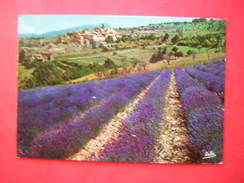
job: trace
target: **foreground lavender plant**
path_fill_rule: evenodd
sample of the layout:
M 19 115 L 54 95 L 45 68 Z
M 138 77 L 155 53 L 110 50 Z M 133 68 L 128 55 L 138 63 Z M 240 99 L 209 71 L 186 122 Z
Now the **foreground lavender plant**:
M 220 162 L 222 159 L 222 142 L 223 120 L 224 115 L 222 102 L 219 97 L 213 93 L 209 91 L 201 85 L 196 83 L 191 77 L 180 68 L 175 70 L 177 85 L 178 89 L 180 93 L 180 97 L 183 107 L 187 121 L 187 127 L 189 135 L 189 147 L 194 155 L 195 161 L 202 162 Z M 211 151 L 216 156 L 209 157 L 204 156 Z
M 58 123 L 60 123 L 64 120 L 71 117 L 79 112 L 84 110 L 89 107 L 96 104 L 98 102 L 103 98 L 111 95 L 111 92 L 115 92 L 126 84 L 123 79 L 120 83 L 119 81 L 113 80 L 110 85 L 108 82 L 95 82 L 64 86 L 58 86 L 42 89 L 31 91 L 19 92 L 18 123 L 19 146 L 28 145 L 32 139 L 41 131 L 49 128 Z
M 214 74 L 201 71 L 190 67 L 186 67 L 186 71 L 193 77 L 197 79 L 206 85 L 206 87 L 210 90 L 215 92 L 221 96 L 223 97 L 224 91 L 224 78 L 222 77 L 217 76 Z
M 213 74 L 219 76 L 223 78 L 225 77 L 225 62 L 221 60 L 217 60 L 213 62 L 208 62 L 204 64 L 196 64 L 195 67 L 196 69 L 207 72 L 208 73 Z
M 158 124 L 161 123 L 165 97 L 169 84 L 170 76 L 170 72 L 171 71 L 167 70 L 160 76 L 159 80 L 155 83 L 135 109 L 125 120 L 121 129 L 118 139 L 114 139 L 111 143 L 107 144 L 104 149 L 100 154 L 99 160 L 106 161 L 134 162 L 152 162 L 153 158 L 155 155 L 153 148 L 155 144 L 155 136 L 157 133 L 158 128 Z
M 101 92 L 104 90 L 109 90 L 107 94 L 109 96 L 105 98 L 100 101 L 98 106 L 93 108 L 89 108 L 82 117 L 82 113 L 76 117 L 67 119 L 60 124 L 49 126 L 47 126 L 51 124 L 47 124 L 40 134 L 35 136 L 34 135 L 35 139 L 28 144 L 29 148 L 24 147 L 29 151 L 20 154 L 23 156 L 41 158 L 62 158 L 66 157 L 75 152 L 89 139 L 96 136 L 101 126 L 111 119 L 112 116 L 120 110 L 143 89 L 148 85 L 153 78 L 160 73 L 156 72 L 157 73 L 151 73 L 136 75 L 129 76 L 125 78 L 114 80 L 122 87 L 118 87 L 112 94 L 111 90 L 103 88 Z M 21 126 L 22 128 L 26 128 L 28 126 Z M 25 132 L 22 136 L 26 135 L 29 136 Z M 109 88 L 109 85 L 105 85 L 105 87 Z M 39 123 L 36 123 L 35 128 Z

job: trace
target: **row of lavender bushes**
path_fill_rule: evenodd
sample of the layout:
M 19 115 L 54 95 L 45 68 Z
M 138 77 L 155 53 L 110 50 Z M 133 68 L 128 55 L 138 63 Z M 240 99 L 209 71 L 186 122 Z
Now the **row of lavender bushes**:
M 177 87 L 180 94 L 180 98 L 184 111 L 187 122 L 187 127 L 189 135 L 189 149 L 191 150 L 192 154 L 193 161 L 211 163 L 211 162 L 216 163 L 220 162 L 222 159 L 222 142 L 223 120 L 224 114 L 222 101 L 219 96 L 205 88 L 202 84 L 200 84 L 183 70 L 182 68 L 175 69 L 175 74 L 177 83 Z M 211 157 L 206 157 L 207 154 L 211 152 L 211 151 L 215 154 Z
M 131 100 L 153 80 L 161 72 L 151 72 L 153 73 L 140 74 L 104 81 L 84 83 L 85 84 L 72 85 L 54 88 L 41 89 L 41 91 L 33 91 L 36 95 L 41 96 L 38 103 L 32 105 L 31 111 L 25 111 L 27 110 L 23 107 L 30 106 L 24 102 L 20 108 L 21 112 L 32 113 L 29 115 L 20 115 L 19 128 L 19 141 L 21 148 L 27 150 L 24 152 L 19 152 L 19 156 L 41 158 L 64 158 L 76 152 L 91 138 L 96 136 L 101 126 L 105 124 L 108 121 Z M 58 113 L 50 114 L 45 105 L 49 106 L 50 112 L 57 110 L 69 111 L 69 109 L 77 105 L 81 105 L 85 107 L 79 109 L 74 115 L 62 116 L 62 112 Z M 50 106 L 50 103 L 55 103 L 59 105 L 57 106 Z M 54 122 L 48 120 L 53 120 L 52 118 L 58 117 Z M 19 101 L 28 100 L 25 98 Z M 40 109 L 43 112 L 39 114 Z M 34 113 L 38 113 L 39 115 L 32 114 Z M 84 117 L 80 115 L 85 114 Z
M 186 67 L 186 71 L 194 78 L 195 78 L 200 81 L 210 90 L 217 93 L 219 96 L 224 97 L 224 77 L 215 75 L 214 73 L 210 72 L 205 72 L 198 69 L 197 69 L 190 67 Z
M 90 139 L 95 137 L 102 126 L 111 119 L 114 114 L 121 110 L 149 84 L 161 72 L 151 72 L 151 73 L 131 75 L 126 77 L 108 80 L 84 83 L 72 85 L 59 86 L 29 91 L 20 92 L 19 97 L 18 151 L 18 155 L 22 157 L 49 158 L 64 158 L 76 152 Z M 206 89 L 199 81 L 206 85 L 208 89 L 218 93 L 223 89 L 223 80 L 219 81 L 219 78 L 224 78 L 225 63 L 222 61 L 197 65 L 193 68 L 187 67 L 186 70 L 191 76 L 180 68 L 175 69 L 176 80 L 187 121 L 187 126 L 190 137 L 189 147 L 193 153 L 193 158 L 200 162 L 220 162 L 222 155 L 223 105 L 219 97 L 212 92 Z M 106 145 L 104 149 L 100 154 L 100 160 L 105 161 L 150 162 L 152 162 L 156 155 L 153 149 L 155 143 L 154 139 L 157 131 L 158 123 L 162 121 L 163 108 L 165 96 L 168 87 L 170 76 L 170 70 L 163 72 L 160 78 L 153 86 L 142 101 L 123 123 L 119 138 Z M 213 151 L 217 157 L 205 159 L 206 152 Z
M 165 98 L 168 88 L 171 74 L 170 70 L 166 70 L 160 77 L 157 81 L 150 89 L 145 96 L 136 107 L 134 111 L 128 115 L 128 116 L 123 122 L 123 124 L 119 134 L 119 137 L 108 144 L 105 147 L 100 153 L 99 158 L 100 161 L 107 161 L 130 162 L 153 162 L 153 157 L 157 156 L 154 151 L 155 141 L 155 137 L 158 131 L 158 125 L 164 121 L 162 120 L 163 114 L 163 110 L 165 103 Z
M 108 81 L 94 82 L 90 82 L 72 85 L 62 86 L 57 86 L 29 91 L 19 92 L 18 117 L 18 123 L 19 145 L 22 150 L 22 152 L 27 151 L 30 144 L 34 137 L 42 131 L 47 130 L 56 124 L 62 123 L 65 119 L 70 118 L 77 114 L 79 112 L 83 111 L 99 102 L 102 98 L 103 99 L 107 97 L 121 88 L 125 86 L 127 80 L 125 79 L 118 83 L 118 79 L 114 79 L 109 82 Z
M 213 62 L 208 62 L 204 64 L 197 64 L 196 63 L 195 68 L 205 72 L 215 74 L 217 76 L 222 77 L 223 80 L 225 77 L 225 61 L 221 60 L 217 60 Z

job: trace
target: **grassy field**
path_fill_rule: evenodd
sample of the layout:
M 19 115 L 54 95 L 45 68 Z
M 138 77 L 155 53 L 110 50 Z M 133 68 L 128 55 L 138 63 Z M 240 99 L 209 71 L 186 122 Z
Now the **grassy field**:
M 187 56 L 176 58 L 174 59 L 176 60 L 171 60 L 170 65 L 164 61 L 163 60 L 156 63 L 148 63 L 145 71 L 144 72 L 159 70 L 174 69 L 178 67 L 182 67 L 184 68 L 187 66 L 192 66 L 196 64 L 201 63 L 210 62 L 217 59 L 224 59 L 225 57 L 225 53 L 223 52 L 213 53 L 215 52 L 210 52 L 210 58 L 208 61 L 208 57 L 203 48 L 196 56 L 194 60 L 193 60 L 192 56 Z M 101 76 L 96 75 L 96 73 L 93 73 L 86 76 L 75 79 L 67 82 L 68 84 L 94 80 L 97 80 L 102 79 Z M 143 51 L 142 53 L 142 49 L 134 49 L 132 49 L 136 51 L 134 52 L 130 50 L 126 53 L 129 54 L 133 59 L 134 55 L 132 54 L 136 53 L 136 56 L 140 56 L 144 58 L 145 62 L 149 61 L 145 59 L 147 55 Z M 184 52 L 186 52 L 188 49 L 182 46 L 178 48 Z M 153 54 L 148 50 L 150 49 L 143 49 L 148 54 Z M 132 69 L 131 73 L 137 73 L 137 71 Z M 106 73 L 111 72 L 109 69 Z M 124 74 L 120 74 L 121 76 Z M 142 55 L 138 54 L 141 53 Z
M 178 67 L 182 67 L 195 65 L 197 63 L 202 63 L 213 60 L 218 59 L 225 59 L 225 53 L 221 52 L 215 53 L 213 49 L 209 51 L 210 55 L 210 60 L 208 60 L 207 49 L 205 48 L 198 49 L 185 46 L 177 46 L 178 50 L 183 52 L 184 56 L 182 57 L 173 57 L 169 65 L 163 60 L 156 63 L 150 63 L 149 61 L 153 53 L 156 53 L 159 47 L 165 47 L 161 45 L 151 45 L 144 48 L 139 47 L 135 48 L 121 49 L 119 50 L 103 51 L 100 48 L 96 49 L 85 49 L 81 51 L 67 54 L 58 54 L 54 55 L 54 59 L 58 64 L 59 67 L 67 69 L 72 68 L 71 64 L 77 64 L 81 66 L 87 66 L 90 64 L 97 64 L 101 65 L 104 64 L 105 60 L 109 58 L 116 64 L 118 72 L 120 70 L 119 68 L 123 67 L 131 68 L 130 73 L 138 73 L 133 67 L 133 63 L 145 63 L 147 64 L 145 72 L 157 70 L 163 70 L 168 68 L 172 69 Z M 128 73 L 119 72 L 118 74 L 113 76 L 109 76 L 110 70 L 108 69 L 107 71 L 103 71 L 105 74 L 104 78 L 100 76 L 94 71 L 92 72 L 90 71 L 80 75 L 81 76 L 59 84 L 74 83 L 102 79 L 108 77 L 117 77 L 122 76 L 128 74 Z M 32 75 L 35 69 L 34 68 L 28 69 L 20 64 L 19 71 L 19 88 L 22 88 L 22 84 L 32 77 Z M 187 56 L 187 50 L 191 50 L 197 54 L 194 60 L 193 60 L 192 56 Z M 167 50 L 171 50 L 174 45 L 167 45 Z M 61 62 L 65 60 L 65 63 Z
M 160 47 L 163 47 L 160 45 L 153 45 L 151 46 L 147 46 L 145 49 L 141 48 L 135 48 L 125 49 L 113 51 L 108 51 L 104 52 L 97 50 L 92 52 L 90 51 L 86 51 L 86 50 L 78 53 L 58 55 L 54 58 L 58 60 L 63 60 L 83 65 L 93 64 L 94 63 L 103 64 L 104 61 L 108 58 L 109 58 L 114 61 L 116 65 L 121 66 L 130 66 L 135 61 L 137 61 L 143 63 L 149 63 L 149 61 L 153 53 Z M 187 56 L 187 51 L 190 50 L 196 53 L 196 60 L 202 61 L 208 59 L 206 54 L 207 50 L 206 48 L 196 49 L 198 48 L 193 48 L 186 46 L 176 46 L 180 52 L 181 50 L 185 56 L 186 54 Z M 215 59 L 220 58 L 218 59 L 224 58 L 224 53 L 214 53 L 214 50 L 210 50 L 209 52 L 213 57 Z M 177 58 L 178 61 L 186 60 L 190 60 L 186 57 L 182 57 L 184 58 Z M 171 50 L 173 46 L 167 46 L 167 50 Z
M 101 64 L 108 58 L 112 59 L 114 61 L 116 65 L 121 66 L 129 66 L 134 61 L 144 62 L 148 62 L 152 54 L 153 54 L 152 49 L 148 48 L 149 49 L 135 48 L 131 48 L 127 49 L 123 49 L 114 51 L 108 51 L 104 52 L 100 51 L 101 52 L 86 53 L 82 52 L 73 54 L 69 54 L 67 55 L 65 54 L 56 56 L 55 59 L 59 60 L 63 60 L 79 64 L 86 65 L 96 63 Z

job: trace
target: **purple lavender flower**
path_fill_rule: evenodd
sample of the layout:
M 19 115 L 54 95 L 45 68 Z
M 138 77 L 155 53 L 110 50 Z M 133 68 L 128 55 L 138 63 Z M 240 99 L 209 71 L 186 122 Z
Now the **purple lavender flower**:
M 76 151 L 90 138 L 94 137 L 102 125 L 108 121 L 112 116 L 120 110 L 143 89 L 160 73 L 155 72 L 150 73 L 131 75 L 126 77 L 96 82 L 91 82 L 73 85 L 55 87 L 55 89 L 51 88 L 47 88 L 34 91 L 20 93 L 19 120 L 18 132 L 19 134 L 19 147 L 22 153 L 18 153 L 22 156 L 51 158 L 49 157 L 58 158 L 67 156 Z M 31 103 L 32 95 L 39 96 L 38 102 Z M 84 117 L 80 118 L 74 117 L 84 111 L 85 113 Z M 98 103 L 98 107 L 91 107 Z
M 223 95 L 224 91 L 224 78 L 211 73 L 198 70 L 190 67 L 186 67 L 186 71 L 193 77 L 197 79 L 203 83 L 208 89 L 217 93 L 221 95 Z
M 189 149 L 193 152 L 193 156 L 196 162 L 219 162 L 222 156 L 222 141 L 219 141 L 222 139 L 223 123 L 223 118 L 224 116 L 222 103 L 219 97 L 207 89 L 202 85 L 200 83 L 196 83 L 188 74 L 181 69 L 176 69 L 175 71 L 178 90 L 180 91 L 180 99 L 182 103 L 185 115 L 187 122 L 187 127 L 189 135 Z M 207 152 L 206 149 L 212 147 L 211 151 L 213 155 L 215 151 L 215 157 L 210 157 L 214 159 L 205 159 L 203 154 Z M 215 146 L 216 143 L 219 146 Z M 194 73 L 196 72 L 194 69 Z
M 100 154 L 99 160 L 104 161 L 117 161 L 124 162 L 122 161 L 131 162 L 152 162 L 155 152 L 153 151 L 155 143 L 155 136 L 157 133 L 158 128 L 158 124 L 162 122 L 162 116 L 166 93 L 169 85 L 170 76 L 170 72 L 171 71 L 167 70 L 160 76 L 159 80 L 155 83 L 135 109 L 125 120 L 123 123 L 123 126 L 117 139 L 106 145 L 104 149 Z

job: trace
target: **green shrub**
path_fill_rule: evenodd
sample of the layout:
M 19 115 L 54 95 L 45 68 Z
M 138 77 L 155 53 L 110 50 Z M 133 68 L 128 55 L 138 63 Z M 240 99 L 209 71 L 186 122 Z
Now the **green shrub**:
M 176 53 L 175 51 L 175 56 L 178 57 L 182 57 L 183 56 L 183 52 L 181 51 L 177 51 Z
M 175 45 L 172 49 L 172 51 L 177 52 L 178 50 L 178 49 Z

